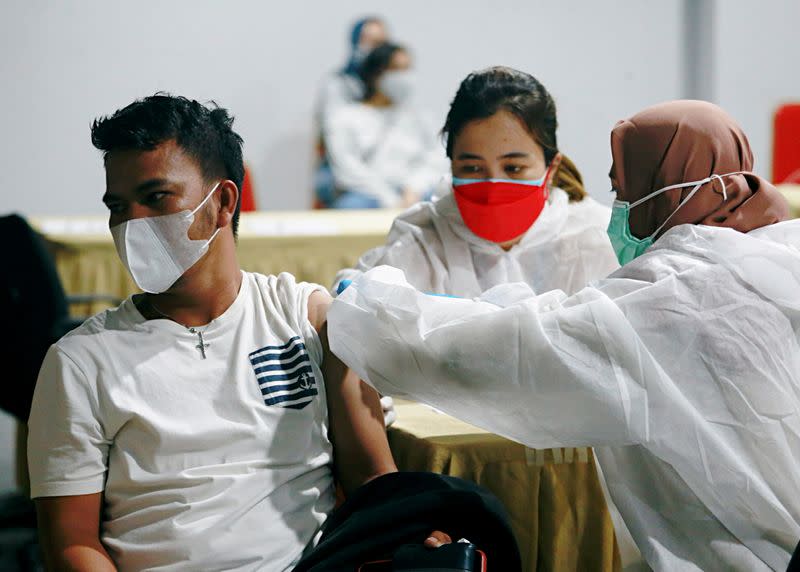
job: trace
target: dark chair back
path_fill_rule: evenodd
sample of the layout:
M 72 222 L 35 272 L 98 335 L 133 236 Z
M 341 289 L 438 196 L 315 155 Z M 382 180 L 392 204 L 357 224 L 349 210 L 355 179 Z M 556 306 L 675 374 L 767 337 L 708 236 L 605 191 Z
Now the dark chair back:
M 70 327 L 67 301 L 52 258 L 47 248 L 44 238 L 32 229 L 25 219 L 17 215 L 0 217 L 0 242 L 5 248 L 4 262 L 0 274 L 0 308 L 5 324 L 0 335 L 0 359 L 4 365 L 6 382 L 0 394 L 0 407 L 23 421 L 27 421 L 34 387 L 43 358 L 49 346 L 61 337 Z
M 800 572 L 800 544 L 799 542 L 791 559 L 788 567 L 786 572 Z

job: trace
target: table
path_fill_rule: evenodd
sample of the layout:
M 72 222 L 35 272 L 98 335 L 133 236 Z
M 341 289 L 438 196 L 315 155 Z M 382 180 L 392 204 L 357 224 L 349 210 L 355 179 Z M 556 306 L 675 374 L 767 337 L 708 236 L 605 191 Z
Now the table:
M 369 249 L 383 244 L 392 222 L 401 210 L 382 210 L 346 211 L 319 210 L 313 211 L 241 213 L 237 252 L 242 269 L 265 274 L 276 274 L 282 271 L 290 272 L 300 281 L 314 282 L 330 287 L 337 270 L 355 265 L 359 256 Z M 59 275 L 67 295 L 106 294 L 122 298 L 139 291 L 119 260 L 104 216 L 82 216 L 78 217 L 35 217 L 30 220 L 32 226 L 47 237 L 54 253 Z M 75 304 L 73 311 L 78 315 L 90 315 L 109 307 L 108 303 Z
M 455 419 L 424 405 L 396 399 L 398 420 L 387 430 L 391 448 L 399 470 L 431 471 L 463 478 L 479 484 L 493 492 L 505 505 L 520 547 L 524 571 L 609 571 L 621 568 L 614 532 L 597 473 L 592 450 L 587 448 L 540 449 L 534 450 Z
M 789 204 L 790 210 L 790 215 L 792 218 L 796 218 L 800 217 L 800 185 L 796 184 L 780 184 L 776 186 L 786 199 Z

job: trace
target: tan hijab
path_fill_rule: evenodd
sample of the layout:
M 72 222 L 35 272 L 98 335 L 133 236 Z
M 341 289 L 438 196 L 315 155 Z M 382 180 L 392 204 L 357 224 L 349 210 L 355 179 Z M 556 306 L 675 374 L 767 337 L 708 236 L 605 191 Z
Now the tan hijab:
M 610 134 L 613 162 L 610 175 L 619 200 L 632 202 L 666 186 L 703 179 L 712 175 L 753 170 L 753 156 L 746 136 L 733 119 L 718 106 L 703 101 L 681 100 L 652 106 L 626 120 L 618 122 Z M 723 195 L 721 182 L 717 179 L 706 184 L 670 218 L 662 231 L 683 223 L 728 227 L 744 232 L 787 219 L 789 212 L 787 203 L 772 184 L 754 174 L 724 177 L 727 201 Z M 633 235 L 639 238 L 648 236 L 673 213 L 693 187 L 688 187 L 665 192 L 632 209 L 630 213 L 630 224 Z

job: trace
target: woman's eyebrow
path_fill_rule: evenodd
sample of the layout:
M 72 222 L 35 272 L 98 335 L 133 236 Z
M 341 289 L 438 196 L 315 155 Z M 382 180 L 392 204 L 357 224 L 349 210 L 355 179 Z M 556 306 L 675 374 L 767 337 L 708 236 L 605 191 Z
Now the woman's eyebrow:
M 527 158 L 531 156 L 529 155 L 531 154 L 517 151 L 516 152 L 512 152 L 504 154 L 498 157 L 498 159 L 521 158 Z
M 481 160 L 484 158 L 481 156 L 476 154 L 470 153 L 465 153 L 467 152 L 459 154 L 456 158 L 458 160 Z

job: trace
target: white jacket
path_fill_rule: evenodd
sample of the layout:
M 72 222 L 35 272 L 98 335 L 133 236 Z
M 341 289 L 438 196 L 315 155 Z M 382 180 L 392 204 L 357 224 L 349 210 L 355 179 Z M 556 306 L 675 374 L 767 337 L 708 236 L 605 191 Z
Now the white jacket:
M 448 163 L 443 146 L 432 123 L 414 109 L 406 106 L 378 108 L 361 103 L 351 103 L 339 107 L 324 124 L 324 137 L 329 160 L 337 187 L 343 190 L 352 191 L 377 199 L 382 207 L 396 207 L 401 203 L 401 190 L 408 188 L 421 194 L 433 190 L 448 172 Z
M 344 362 L 384 394 L 405 395 L 531 447 L 595 446 L 612 496 L 648 564 L 656 570 L 675 571 L 784 570 L 800 537 L 800 254 L 800 219 L 772 225 L 744 234 L 733 230 L 683 224 L 670 230 L 639 258 L 569 298 L 557 290 L 536 296 L 524 284 L 504 285 L 488 291 L 478 301 L 427 296 L 409 285 L 398 270 L 381 267 L 366 273 L 334 301 L 329 316 L 331 348 Z
M 570 294 L 582 288 L 591 280 L 606 276 L 619 266 L 606 232 L 611 210 L 587 197 L 581 202 L 569 203 L 567 194 L 559 189 L 552 189 L 548 203 L 536 221 L 517 245 L 506 252 L 497 244 L 477 236 L 464 224 L 452 193 L 434 202 L 419 203 L 400 215 L 394 222 L 385 245 L 369 251 L 362 256 L 356 269 L 340 270 L 335 280 L 333 291 L 342 279 L 353 279 L 374 266 L 387 265 L 402 269 L 409 283 L 422 291 L 468 297 L 477 296 L 491 287 L 510 282 L 524 282 L 538 293 L 560 288 Z

